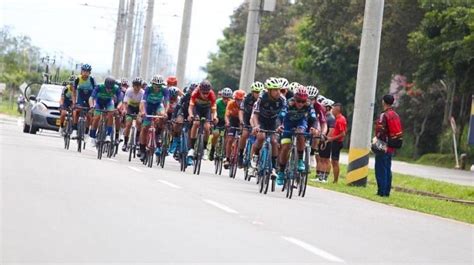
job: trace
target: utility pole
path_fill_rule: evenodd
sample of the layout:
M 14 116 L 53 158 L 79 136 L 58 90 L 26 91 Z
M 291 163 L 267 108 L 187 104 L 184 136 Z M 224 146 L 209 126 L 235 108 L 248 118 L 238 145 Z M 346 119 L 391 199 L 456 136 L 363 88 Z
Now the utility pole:
M 154 7 L 154 0 L 148 0 L 147 12 L 146 17 L 142 47 L 141 64 L 140 69 L 140 73 L 143 77 L 145 80 L 149 79 L 148 71 L 149 59 L 151 50 L 152 32 L 152 27 Z
M 125 55 L 123 69 L 123 76 L 127 78 L 129 78 L 131 74 L 131 68 L 133 52 L 133 37 L 134 31 L 133 33 L 134 24 L 135 2 L 135 0 L 130 0 L 128 11 L 127 26 L 127 35 L 126 42 Z
M 246 39 L 245 43 L 243 59 L 242 63 L 240 80 L 239 84 L 239 88 L 249 91 L 249 89 L 254 80 L 255 76 L 257 55 L 258 49 L 258 45 L 260 25 L 260 16 L 261 0 L 250 0 L 249 7 L 249 11 L 247 23 L 246 34 Z
M 369 151 L 373 122 L 374 104 L 378 67 L 380 45 L 383 15 L 384 0 L 366 0 L 362 36 L 360 48 L 355 98 L 354 111 L 352 126 L 351 141 L 349 152 L 349 159 L 347 179 L 347 184 L 359 186 L 366 186 L 368 173 Z
M 116 76 L 116 77 L 120 75 L 121 67 L 122 63 L 123 45 L 124 33 L 123 24 L 124 12 L 125 0 L 120 0 L 119 5 L 117 21 L 116 28 L 114 44 L 114 48 L 112 66 L 112 75 Z
M 193 0 L 185 0 L 181 29 L 180 41 L 179 48 L 177 66 L 177 71 L 178 87 L 185 87 L 185 74 L 188 48 L 190 32 L 192 9 Z
M 134 32 L 135 30 L 134 37 L 135 37 L 134 44 L 134 51 L 135 51 L 133 67 L 133 76 L 135 77 L 139 76 L 140 70 L 141 49 L 142 47 L 141 43 L 143 32 L 143 17 L 142 2 L 140 1 L 137 6 L 137 13 Z

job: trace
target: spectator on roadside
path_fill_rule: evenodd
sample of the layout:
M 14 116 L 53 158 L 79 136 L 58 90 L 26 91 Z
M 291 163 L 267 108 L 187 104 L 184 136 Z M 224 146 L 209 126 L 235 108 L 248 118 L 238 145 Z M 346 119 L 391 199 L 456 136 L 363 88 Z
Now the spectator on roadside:
M 377 139 L 385 143 L 385 147 L 382 152 L 377 152 L 375 155 L 375 172 L 378 189 L 377 194 L 382 197 L 388 197 L 390 194 L 392 178 L 391 165 L 391 160 L 396 148 L 400 148 L 402 143 L 402 130 L 400 118 L 397 113 L 393 110 L 392 106 L 394 102 L 394 97 L 391 95 L 385 95 L 382 100 L 383 110 L 376 122 L 375 127 L 375 135 Z
M 333 170 L 334 179 L 333 183 L 337 183 L 338 181 L 340 169 L 339 168 L 339 160 L 340 152 L 343 146 L 343 142 L 346 134 L 347 129 L 347 125 L 346 118 L 342 114 L 342 103 L 337 103 L 333 105 L 332 112 L 335 118 L 335 123 L 334 128 L 332 132 L 328 137 L 328 141 L 331 145 L 331 163 Z

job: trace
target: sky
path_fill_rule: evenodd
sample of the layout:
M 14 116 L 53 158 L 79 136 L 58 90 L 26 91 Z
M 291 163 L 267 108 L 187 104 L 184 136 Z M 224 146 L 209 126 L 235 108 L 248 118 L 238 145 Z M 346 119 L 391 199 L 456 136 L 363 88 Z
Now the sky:
M 0 0 L 0 27 L 7 25 L 12 27 L 13 35 L 26 35 L 31 37 L 33 45 L 40 47 L 45 55 L 56 56 L 58 61 L 62 57 L 63 65 L 71 65 L 73 60 L 77 63 L 88 63 L 92 65 L 93 70 L 104 73 L 111 68 L 115 30 L 119 1 L 113 0 Z M 205 73 L 199 69 L 207 64 L 209 53 L 217 51 L 217 40 L 223 37 L 222 30 L 230 24 L 230 16 L 236 8 L 242 4 L 245 0 L 194 0 L 193 4 L 190 39 L 187 59 L 186 76 L 190 79 L 198 80 L 205 77 Z M 154 17 L 153 24 L 158 27 L 164 38 L 168 51 L 176 63 L 178 51 L 184 0 L 155 0 Z M 135 0 L 139 2 L 147 3 L 147 0 Z

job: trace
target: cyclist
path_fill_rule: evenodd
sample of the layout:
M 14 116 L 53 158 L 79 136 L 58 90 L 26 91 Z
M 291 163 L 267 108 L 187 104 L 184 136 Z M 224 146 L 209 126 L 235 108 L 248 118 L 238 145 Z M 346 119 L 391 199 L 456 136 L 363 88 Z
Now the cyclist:
M 226 87 L 221 90 L 221 93 L 222 97 L 217 99 L 216 103 L 217 113 L 218 122 L 214 128 L 212 137 L 211 142 L 211 149 L 209 155 L 209 161 L 213 161 L 214 158 L 215 148 L 216 145 L 220 134 L 226 124 L 225 118 L 226 112 L 226 108 L 228 104 L 228 103 L 231 99 L 233 94 L 232 90 L 230 88 Z
M 169 87 L 168 86 L 169 94 L 169 106 L 167 111 L 168 121 L 172 121 L 174 118 L 173 116 L 179 102 L 180 97 L 179 95 L 183 93 L 177 87 L 173 86 Z M 171 142 L 169 152 L 173 154 L 177 145 L 176 144 L 177 140 L 175 141 L 179 136 L 180 131 L 176 131 L 178 132 L 172 130 L 170 133 L 173 137 Z
M 130 115 L 139 115 L 139 106 L 144 94 L 144 90 L 141 88 L 142 80 L 139 76 L 132 81 L 132 88 L 128 88 L 125 94 L 123 101 L 123 108 L 126 112 L 126 124 L 124 132 L 124 144 L 121 149 L 126 153 L 129 139 L 130 130 L 131 128 L 133 119 Z M 139 139 L 140 132 L 141 126 L 141 121 L 138 116 L 136 119 L 136 126 L 137 130 L 135 139 Z
M 318 158 L 318 162 L 316 170 L 316 180 L 323 182 L 327 182 L 327 180 L 330 170 L 330 160 L 331 156 L 332 146 L 331 142 L 325 143 L 321 142 L 319 146 Z M 324 134 L 327 136 L 332 134 L 335 124 L 335 118 L 331 111 L 334 101 L 327 99 L 322 100 L 321 104 L 325 109 L 325 113 L 328 129 L 328 131 Z
M 75 99 L 74 94 L 74 82 L 76 78 L 74 75 L 71 75 L 68 82 L 63 90 L 60 101 L 60 107 L 61 111 L 60 120 L 60 127 L 59 131 L 61 136 L 65 135 L 64 134 L 64 123 L 65 117 L 67 113 L 67 109 L 68 109 L 74 106 Z
M 203 80 L 199 85 L 192 94 L 188 110 L 188 121 L 194 121 L 190 131 L 190 148 L 188 152 L 188 157 L 194 157 L 194 147 L 197 137 L 197 133 L 199 125 L 199 121 L 195 121 L 194 120 L 195 116 L 216 122 L 217 120 L 216 109 L 216 97 L 212 88 L 212 84 L 207 80 Z M 204 125 L 204 149 L 208 148 L 207 147 L 207 142 L 209 137 L 210 131 L 210 125 L 207 120 Z
M 293 97 L 293 93 L 291 88 L 290 90 L 290 85 L 287 79 L 285 78 L 278 78 L 279 81 L 281 86 L 281 93 L 286 99 L 287 100 Z
M 155 75 L 151 81 L 151 86 L 147 86 L 140 104 L 140 112 L 141 116 L 150 115 L 155 115 L 164 116 L 167 112 L 169 101 L 169 91 L 165 86 L 163 78 L 159 75 Z M 141 160 L 143 161 L 145 158 L 145 154 L 147 130 L 148 130 L 151 124 L 151 118 L 144 117 L 142 124 L 140 135 L 140 146 Z M 158 119 L 157 124 L 155 124 L 156 128 L 157 126 L 156 135 L 160 135 L 159 127 L 161 129 L 164 119 Z M 159 142 L 157 148 L 158 154 L 160 149 Z
M 126 92 L 129 87 L 129 82 L 126 78 L 122 78 L 120 82 L 120 92 L 118 97 L 114 101 L 114 106 L 117 111 L 116 114 L 115 119 L 115 138 L 118 142 L 119 141 L 119 137 L 120 129 L 125 127 L 125 123 L 124 116 L 125 118 L 126 109 L 124 108 L 122 103 Z
M 188 114 L 189 106 L 192 94 L 198 85 L 197 83 L 192 83 L 187 89 L 185 88 L 183 97 L 181 97 L 177 106 L 175 109 L 174 118 L 175 121 L 173 125 L 173 129 L 174 133 L 179 135 L 181 131 L 183 124 L 184 121 L 188 119 Z M 180 143 L 179 138 L 173 140 L 173 141 L 177 147 Z M 189 157 L 187 163 L 188 165 L 192 165 L 192 158 Z
M 315 127 L 317 119 L 316 114 L 308 97 L 308 89 L 301 85 L 294 90 L 294 97 L 289 100 L 287 105 L 281 115 L 284 124 L 279 128 L 284 131 L 281 138 L 281 147 L 279 157 L 279 170 L 277 180 L 277 185 L 283 185 L 285 177 L 285 171 L 289 156 L 289 152 L 291 147 L 291 138 L 294 130 L 301 133 L 306 132 L 309 127 L 311 133 L 315 134 L 316 130 Z M 298 164 L 297 166 L 299 171 L 303 171 L 306 169 L 303 159 L 305 144 L 305 138 L 302 134 L 297 137 L 297 144 Z M 309 117 L 312 122 L 312 124 L 308 124 Z
M 244 126 L 241 137 L 241 141 L 239 143 L 239 165 L 243 165 L 243 155 L 245 146 L 250 133 L 249 129 L 244 129 L 250 127 L 250 120 L 255 101 L 256 102 L 264 88 L 264 84 L 256 80 L 251 87 L 251 93 L 247 94 L 242 102 L 240 106 L 240 110 L 239 115 L 240 121 Z
M 233 92 L 233 100 L 229 101 L 226 108 L 225 115 L 225 123 L 226 127 L 240 127 L 240 121 L 239 117 L 240 107 L 245 96 L 245 91 L 239 89 Z M 226 156 L 226 160 L 224 163 L 224 169 L 228 169 L 230 161 L 230 157 L 232 145 L 232 139 L 235 132 L 235 128 L 230 128 L 228 131 L 225 142 L 226 142 L 226 146 L 225 150 Z M 234 143 L 237 145 L 240 143 Z
M 107 77 L 103 84 L 98 85 L 94 90 L 91 96 L 89 103 L 90 105 L 95 107 L 96 111 L 94 115 L 90 132 L 91 142 L 94 147 L 96 143 L 96 135 L 97 129 L 101 115 L 102 114 L 96 110 L 104 110 L 108 111 L 106 118 L 107 119 L 106 124 L 107 124 L 106 131 L 106 137 L 105 142 L 111 142 L 111 135 L 113 131 L 112 123 L 114 106 L 114 98 L 118 98 L 120 95 L 120 89 L 117 85 L 115 79 L 112 77 Z
M 95 79 L 91 75 L 92 67 L 88 64 L 83 64 L 81 67 L 81 73 L 79 77 L 75 79 L 74 86 L 74 90 L 73 94 L 76 101 L 76 106 L 90 108 L 89 101 L 90 96 L 91 97 L 92 93 L 96 86 Z M 73 126 L 72 139 L 77 138 L 77 126 L 80 110 L 75 110 L 73 113 Z M 91 116 L 87 115 L 86 131 L 85 134 L 87 135 L 89 131 L 89 127 Z
M 261 94 L 255 104 L 251 118 L 251 124 L 253 128 L 253 133 L 257 134 L 256 140 L 252 147 L 252 152 L 251 150 L 252 158 L 251 165 L 253 168 L 257 168 L 258 155 L 265 139 L 265 133 L 259 133 L 259 129 L 268 130 L 276 130 L 278 127 L 278 119 L 279 115 L 286 106 L 286 98 L 280 93 L 281 84 L 278 78 L 272 77 L 266 80 L 265 85 L 267 91 Z M 278 152 L 278 146 L 275 133 L 271 138 L 272 150 L 272 164 L 274 169 L 272 174 L 272 178 L 276 175 L 275 171 Z

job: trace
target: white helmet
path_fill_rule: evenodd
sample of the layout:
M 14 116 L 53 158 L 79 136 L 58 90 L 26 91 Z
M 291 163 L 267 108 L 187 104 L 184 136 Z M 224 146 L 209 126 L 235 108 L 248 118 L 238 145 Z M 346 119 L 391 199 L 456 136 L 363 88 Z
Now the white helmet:
M 281 88 L 288 88 L 289 84 L 289 81 L 285 78 L 278 78 L 278 79 L 280 83 Z
M 330 99 L 326 99 L 328 98 L 324 99 L 321 103 L 322 106 L 327 107 L 332 107 L 334 103 L 334 101 Z
M 224 88 L 220 91 L 222 91 L 222 97 L 225 98 L 232 98 L 233 94 L 233 92 L 230 88 L 226 87 L 227 88 Z
M 327 98 L 323 97 L 325 96 L 320 95 L 317 96 L 317 101 L 320 103 Z
M 154 84 L 163 85 L 164 83 L 163 77 L 160 75 L 156 75 L 152 77 L 151 83 Z
M 318 96 L 319 92 L 319 90 L 314 86 L 310 86 L 312 85 L 308 86 L 307 87 L 309 95 L 309 98 L 312 99 L 316 98 Z
M 288 90 L 294 92 L 294 90 L 300 86 L 301 85 L 297 82 L 292 82 L 290 85 L 289 83 Z

